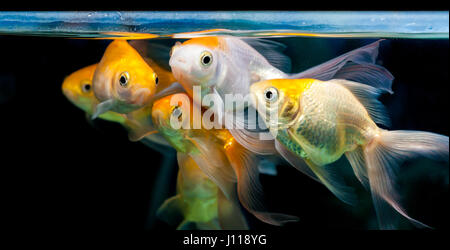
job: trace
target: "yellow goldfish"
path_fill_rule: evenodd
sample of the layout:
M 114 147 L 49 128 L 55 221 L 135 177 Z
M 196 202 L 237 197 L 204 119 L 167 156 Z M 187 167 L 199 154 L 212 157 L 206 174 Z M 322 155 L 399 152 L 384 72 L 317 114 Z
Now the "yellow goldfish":
M 231 202 L 226 198 L 220 190 L 201 170 L 191 157 L 187 157 L 180 165 L 180 169 L 178 173 L 177 182 L 177 195 L 166 200 L 158 210 L 158 216 L 169 223 L 174 220 L 175 214 L 180 213 L 184 219 L 176 229 L 188 229 L 192 227 L 191 223 L 195 223 L 195 229 L 207 230 L 230 229 L 236 229 L 245 230 L 249 228 L 243 219 L 238 225 L 229 223 L 237 220 L 233 218 L 244 218 L 240 210 Z
M 280 43 L 266 39 L 254 38 L 241 38 L 229 36 L 209 36 L 190 39 L 182 43 L 178 42 L 173 46 L 169 63 L 175 78 L 185 89 L 188 94 L 193 98 L 193 86 L 201 86 L 201 98 L 208 94 L 216 94 L 225 102 L 225 95 L 240 95 L 247 96 L 250 92 L 250 85 L 258 81 L 282 78 L 313 78 L 321 80 L 329 80 L 333 78 L 338 78 L 361 82 L 384 89 L 390 92 L 393 76 L 383 67 L 374 63 L 377 57 L 380 40 L 337 57 L 305 71 L 294 74 L 290 73 L 291 65 L 290 58 L 282 53 L 286 46 Z M 253 152 L 261 154 L 274 154 L 273 141 L 259 140 L 260 136 L 242 128 L 258 128 L 257 117 L 241 119 L 239 115 L 232 119 L 233 124 L 226 124 L 230 131 L 238 142 Z M 233 111 L 241 111 L 246 108 L 252 113 L 257 113 L 249 107 L 248 101 L 229 106 L 230 110 L 225 105 L 224 114 L 233 116 Z
M 153 133 L 156 132 L 151 123 L 151 107 L 145 107 L 130 113 L 130 115 L 126 115 L 111 111 L 108 111 L 99 115 L 99 118 L 109 121 L 116 122 L 120 124 L 126 128 L 129 134 L 129 139 L 133 141 L 139 140 L 145 137 L 147 139 L 142 143 L 145 143 L 153 148 L 156 148 L 146 143 L 149 141 L 161 145 L 170 146 L 161 135 Z M 98 64 L 94 64 L 78 70 L 64 79 L 62 86 L 62 90 L 65 96 L 76 106 L 82 110 L 88 115 L 92 115 L 94 111 L 95 105 L 99 103 L 93 92 L 92 83 L 93 74 Z M 166 87 L 168 84 L 166 80 L 162 81 Z M 166 72 L 160 71 L 164 74 Z
M 274 79 L 254 83 L 251 87 L 253 99 L 253 104 L 265 121 L 271 132 L 276 139 L 276 147 L 282 156 L 295 167 L 314 178 L 319 180 L 343 201 L 350 202 L 352 193 L 331 172 L 330 164 L 336 161 L 344 154 L 349 161 L 356 176 L 363 185 L 370 188 L 380 228 L 385 229 L 391 229 L 395 227 L 393 217 L 398 213 L 405 217 L 415 225 L 422 227 L 426 225 L 410 217 L 399 203 L 399 195 L 394 187 L 395 181 L 394 173 L 404 160 L 418 155 L 440 160 L 448 161 L 449 143 L 449 137 L 428 132 L 414 131 L 390 131 L 379 128 L 377 124 L 389 124 L 389 118 L 382 103 L 377 100 L 382 90 L 356 82 L 338 79 L 323 81 L 312 79 Z
M 95 106 L 99 103 L 98 99 L 95 97 L 92 86 L 92 80 L 97 64 L 94 64 L 89 66 L 85 67 L 74 72 L 65 78 L 62 85 L 62 90 L 64 94 L 72 104 L 79 108 L 85 112 L 89 115 L 93 114 Z M 126 117 L 116 112 L 109 111 L 99 115 L 100 118 L 106 120 L 116 122 L 122 124 L 126 122 Z
M 154 102 L 152 110 L 152 116 L 155 127 L 177 151 L 177 156 L 180 167 L 188 158 L 192 158 L 201 170 L 217 185 L 228 199 L 233 203 L 235 199 L 235 185 L 237 181 L 237 192 L 239 200 L 246 209 L 262 221 L 275 225 L 279 225 L 291 221 L 296 221 L 298 217 L 276 213 L 272 213 L 266 212 L 262 200 L 262 188 L 258 178 L 258 159 L 256 155 L 246 149 L 236 142 L 227 129 L 208 129 L 204 127 L 201 129 L 191 129 L 193 125 L 193 117 L 194 109 L 201 109 L 198 105 L 194 104 L 187 94 L 181 93 L 180 94 L 170 95 L 160 99 Z M 178 128 L 174 126 L 173 121 L 178 121 L 182 126 Z
M 95 71 L 93 78 L 93 86 L 94 94 L 100 102 L 97 106 L 92 118 L 94 118 L 103 113 L 111 110 L 120 113 L 128 113 L 146 106 L 151 100 L 156 91 L 156 86 L 159 80 L 157 75 L 154 71 L 145 61 L 136 50 L 125 41 L 121 40 L 114 40 L 107 48 Z

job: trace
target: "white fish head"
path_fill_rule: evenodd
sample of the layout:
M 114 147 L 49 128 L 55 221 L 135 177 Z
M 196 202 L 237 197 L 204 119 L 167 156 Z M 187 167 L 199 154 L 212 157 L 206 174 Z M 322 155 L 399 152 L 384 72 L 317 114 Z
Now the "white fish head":
M 216 84 L 215 77 L 216 79 L 216 73 L 219 63 L 217 52 L 209 48 L 203 46 L 191 44 L 186 45 L 178 44 L 173 47 L 169 64 L 176 80 L 185 88 L 188 93 L 192 93 L 193 86 L 200 86 L 203 88 L 210 88 Z

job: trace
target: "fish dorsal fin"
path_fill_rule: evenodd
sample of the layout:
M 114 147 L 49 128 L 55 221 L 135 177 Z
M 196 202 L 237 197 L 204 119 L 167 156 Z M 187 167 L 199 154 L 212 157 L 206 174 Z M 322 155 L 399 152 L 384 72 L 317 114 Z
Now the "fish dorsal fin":
M 169 63 L 171 46 L 155 42 L 156 41 L 142 40 L 133 40 L 128 43 L 144 58 L 149 58 L 159 66 L 167 71 L 171 70 Z
M 308 78 L 312 78 L 325 81 L 337 78 L 355 81 L 363 83 L 386 91 L 392 94 L 392 82 L 394 78 L 390 72 L 384 67 L 375 64 L 379 49 L 379 45 L 384 40 L 378 40 L 378 41 L 354 50 L 299 73 L 289 75 L 289 78 L 293 79 Z
M 385 126 L 390 127 L 391 123 L 386 109 L 382 103 L 377 99 L 378 97 L 383 91 L 380 89 L 375 88 L 371 86 L 359 83 L 346 80 L 338 79 L 334 79 L 327 82 L 338 84 L 348 89 L 361 103 L 365 108 L 374 122 Z
M 258 38 L 242 38 L 242 40 L 253 48 L 263 56 L 271 65 L 280 70 L 288 74 L 291 70 L 292 65 L 291 60 L 287 55 L 283 54 L 283 51 L 288 47 L 282 43 L 266 39 Z

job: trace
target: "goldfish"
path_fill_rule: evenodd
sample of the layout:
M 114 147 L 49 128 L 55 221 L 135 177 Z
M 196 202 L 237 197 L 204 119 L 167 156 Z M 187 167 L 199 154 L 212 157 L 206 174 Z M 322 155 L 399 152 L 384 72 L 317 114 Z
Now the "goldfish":
M 125 114 L 139 109 L 145 106 L 150 102 L 156 91 L 156 86 L 159 80 L 158 76 L 154 71 L 145 61 L 135 49 L 124 40 L 114 40 L 107 48 L 95 71 L 93 78 L 93 90 L 96 97 L 100 103 L 95 107 L 94 118 L 108 111 L 113 111 Z
M 175 214 L 179 214 L 183 219 L 176 229 L 187 229 L 192 228 L 204 230 L 235 229 L 246 230 L 248 228 L 241 211 L 228 200 L 224 196 L 215 183 L 210 180 L 201 170 L 192 158 L 188 156 L 180 165 L 180 167 L 177 178 L 176 195 L 166 200 L 157 211 L 157 216 L 168 222 L 174 221 Z M 230 221 L 234 221 L 233 217 L 237 217 L 242 219 L 241 223 L 236 225 L 230 225 Z
M 95 70 L 97 67 L 97 63 L 89 66 L 85 67 L 74 72 L 65 78 L 62 85 L 62 90 L 64 94 L 72 104 L 79 108 L 85 112 L 89 115 L 93 114 L 95 106 L 99 103 L 98 99 L 95 97 L 92 86 L 92 81 Z M 108 111 L 99 115 L 100 118 L 109 121 L 116 122 L 122 124 L 126 122 L 126 117 L 118 113 L 110 111 Z
M 208 36 L 190 39 L 182 43 L 178 42 L 172 48 L 169 64 L 175 78 L 192 98 L 194 86 L 201 86 L 201 98 L 209 94 L 219 95 L 223 102 L 228 94 L 235 95 L 239 94 L 245 96 L 249 95 L 251 84 L 259 81 L 271 79 L 280 79 L 313 78 L 326 81 L 335 78 L 339 78 L 362 82 L 391 92 L 391 86 L 393 77 L 387 69 L 375 63 L 379 46 L 382 40 L 377 41 L 361 48 L 354 50 L 300 73 L 290 73 L 291 67 L 291 59 L 282 53 L 286 46 L 278 42 L 256 38 L 241 38 L 229 36 Z M 275 149 L 271 140 L 260 140 L 260 133 L 252 133 L 250 128 L 255 128 L 259 127 L 258 117 L 249 117 L 242 119 L 238 114 L 235 118 L 225 119 L 226 125 L 235 138 L 240 143 L 253 152 L 261 154 L 273 154 Z M 256 112 L 247 101 L 229 107 L 224 107 L 224 117 L 233 116 L 233 112 Z M 201 104 L 207 107 L 212 108 L 207 104 Z M 218 109 L 223 108 L 219 104 Z M 260 130 L 266 130 L 263 126 Z
M 159 148 L 149 142 L 170 147 L 166 140 L 161 135 L 157 134 L 151 123 L 151 108 L 146 107 L 132 112 L 130 116 L 111 111 L 108 111 L 99 115 L 99 118 L 109 121 L 118 123 L 125 127 L 128 131 L 130 140 L 135 141 L 145 138 L 142 142 L 153 148 Z M 91 116 L 94 112 L 95 106 L 100 102 L 93 93 L 92 80 L 97 64 L 94 64 L 80 69 L 74 72 L 65 78 L 62 85 L 62 91 L 69 101 L 82 110 L 86 112 L 87 116 Z M 168 85 L 168 82 L 163 84 Z
M 352 199 L 351 189 L 344 184 L 330 166 L 345 154 L 356 177 L 371 193 L 380 229 L 395 229 L 394 216 L 399 214 L 406 218 L 415 226 L 424 227 L 428 226 L 409 216 L 399 201 L 399 194 L 395 187 L 396 182 L 395 173 L 403 161 L 418 156 L 427 157 L 434 160 L 448 162 L 449 142 L 448 136 L 441 135 L 429 132 L 396 130 L 392 131 L 378 127 L 381 125 L 389 127 L 389 117 L 384 106 L 377 98 L 384 90 L 356 82 L 340 79 L 325 80 L 307 79 L 276 79 L 261 81 L 251 85 L 252 102 L 276 139 L 275 146 L 280 154 L 293 166 L 323 184 L 338 197 L 349 204 Z
M 258 159 L 257 155 L 246 149 L 236 141 L 227 129 L 206 128 L 204 122 L 201 129 L 191 129 L 193 126 L 193 117 L 194 109 L 201 111 L 201 107 L 195 104 L 189 96 L 185 93 L 179 93 L 166 96 L 154 102 L 152 109 L 152 116 L 155 127 L 177 151 L 177 157 L 179 165 L 182 166 L 187 159 L 192 158 L 198 166 L 220 189 L 228 200 L 237 206 L 238 202 L 235 194 L 237 185 L 237 195 L 240 202 L 247 210 L 260 220 L 273 225 L 281 225 L 288 222 L 297 220 L 297 217 L 278 213 L 267 212 L 263 200 L 263 195 L 261 183 L 259 181 Z M 181 128 L 174 125 L 174 121 L 181 125 Z M 240 224 L 238 220 L 235 224 Z M 203 110 L 205 115 L 207 111 Z

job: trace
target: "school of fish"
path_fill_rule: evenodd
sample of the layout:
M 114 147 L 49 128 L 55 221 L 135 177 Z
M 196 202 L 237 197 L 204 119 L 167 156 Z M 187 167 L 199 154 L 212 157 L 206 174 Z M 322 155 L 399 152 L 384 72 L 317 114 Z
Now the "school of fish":
M 354 187 L 348 185 L 334 163 L 344 156 L 348 160 L 355 177 L 371 194 L 379 229 L 397 229 L 396 218 L 403 217 L 419 228 L 432 228 L 417 219 L 411 217 L 401 203 L 401 196 L 396 188 L 396 173 L 403 162 L 418 156 L 448 164 L 449 137 L 430 132 L 397 130 L 389 130 L 390 122 L 386 109 L 377 98 L 383 93 L 392 93 L 393 76 L 386 68 L 376 63 L 380 40 L 349 52 L 302 72 L 291 73 L 291 59 L 283 53 L 285 45 L 268 39 L 225 36 L 205 36 L 177 42 L 170 47 L 153 46 L 151 41 L 135 41 L 115 40 L 110 43 L 98 63 L 82 68 L 65 78 L 62 85 L 62 91 L 69 101 L 86 113 L 87 121 L 97 118 L 121 124 L 127 130 L 130 141 L 140 141 L 156 150 L 175 149 L 178 165 L 178 173 L 175 196 L 167 199 L 157 211 L 157 217 L 178 229 L 220 230 L 225 229 L 251 229 L 243 209 L 260 221 L 277 226 L 299 221 L 301 216 L 272 211 L 268 208 L 263 186 L 259 178 L 260 173 L 276 175 L 277 162 L 284 162 L 323 185 L 340 200 L 349 205 L 358 206 Z M 230 95 L 247 96 L 246 101 L 230 106 L 225 105 Z M 213 95 L 215 102 L 203 101 Z M 196 89 L 200 90 L 196 97 Z

